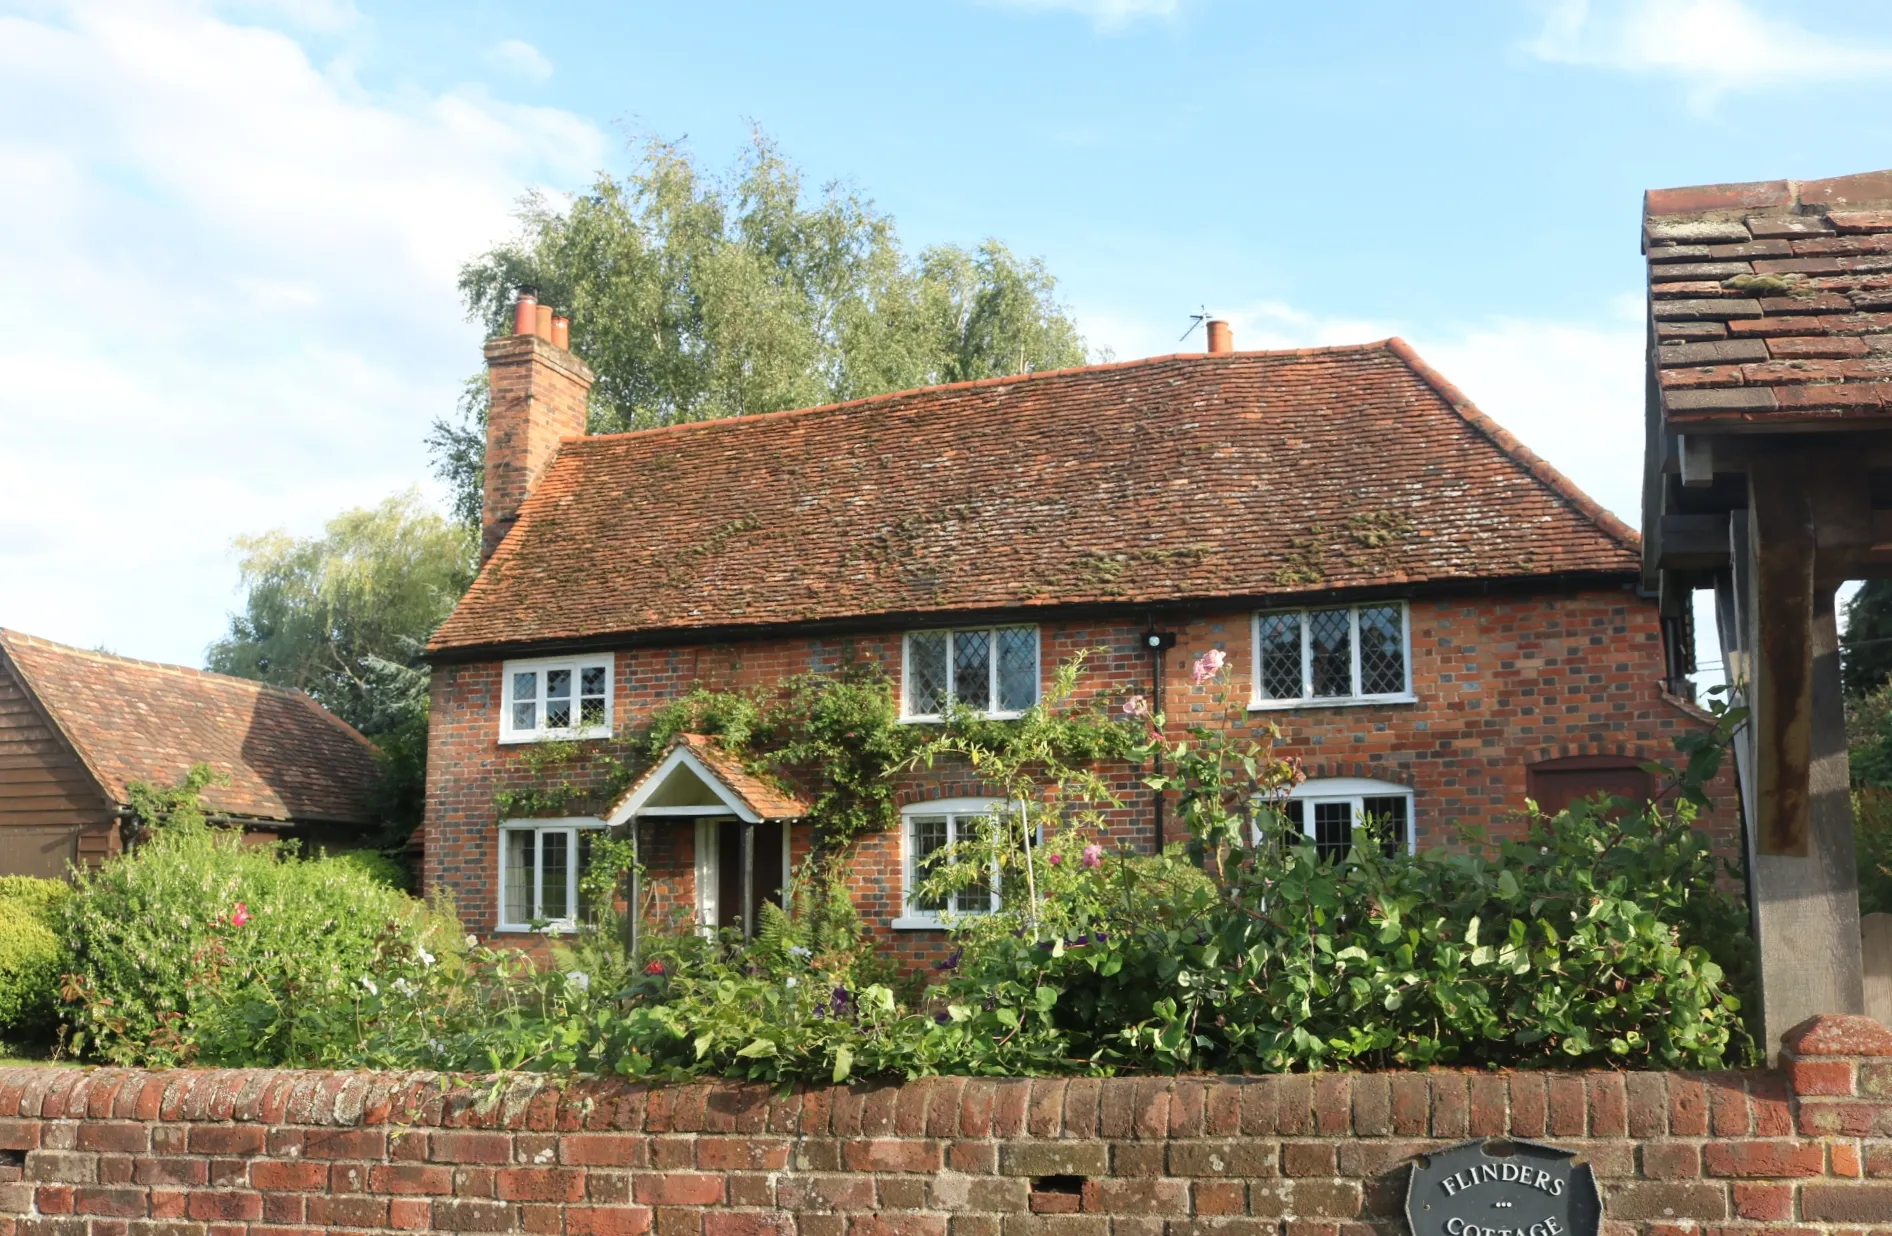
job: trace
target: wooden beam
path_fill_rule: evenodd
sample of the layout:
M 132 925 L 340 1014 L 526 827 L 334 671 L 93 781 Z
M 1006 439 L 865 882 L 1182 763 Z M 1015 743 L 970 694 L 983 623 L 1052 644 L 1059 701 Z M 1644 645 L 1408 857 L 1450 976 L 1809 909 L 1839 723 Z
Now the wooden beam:
M 1728 561 L 1728 514 L 1666 514 L 1660 518 L 1658 564 L 1662 570 L 1712 570 L 1726 565 Z
M 1862 1012 L 1864 988 L 1839 660 L 1832 555 L 1858 541 L 1848 462 L 1790 447 L 1750 465 L 1750 509 L 1730 527 L 1732 572 L 1717 589 L 1717 615 L 1730 679 L 1751 711 L 1749 722 L 1735 735 L 1736 769 L 1743 796 L 1751 914 L 1759 964 L 1763 1044 L 1771 1062 L 1787 1029 L 1816 1014 Z
M 1714 478 L 1714 454 L 1712 437 L 1701 434 L 1682 435 L 1678 443 L 1679 465 L 1682 484 L 1689 488 L 1702 488 L 1712 486 Z
M 1749 609 L 1754 618 L 1750 694 L 1756 761 L 1754 819 L 1761 854 L 1805 856 L 1811 851 L 1807 783 L 1811 741 L 1816 548 L 1811 478 L 1800 454 L 1782 453 L 1750 464 L 1749 548 L 1751 569 Z

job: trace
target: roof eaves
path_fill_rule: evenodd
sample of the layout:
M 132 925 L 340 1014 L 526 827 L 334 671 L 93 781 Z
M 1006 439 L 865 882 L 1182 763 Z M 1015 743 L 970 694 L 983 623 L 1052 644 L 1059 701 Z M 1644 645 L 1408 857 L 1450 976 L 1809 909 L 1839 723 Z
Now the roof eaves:
M 1404 339 L 1395 335 L 1384 342 L 1384 346 L 1405 363 L 1430 386 L 1450 408 L 1515 462 L 1519 467 L 1628 550 L 1640 553 L 1641 543 L 1639 534 L 1584 492 L 1571 480 L 1478 408 L 1459 388 L 1422 359 Z
M 0 628 L 0 650 L 42 720 L 57 734 L 86 770 L 101 796 L 113 806 L 123 806 L 127 801 L 125 787 L 117 785 L 103 773 L 92 755 L 77 739 L 51 707 L 46 705 L 40 690 L 14 650 L 19 641 L 35 642 L 36 638 L 24 633 Z

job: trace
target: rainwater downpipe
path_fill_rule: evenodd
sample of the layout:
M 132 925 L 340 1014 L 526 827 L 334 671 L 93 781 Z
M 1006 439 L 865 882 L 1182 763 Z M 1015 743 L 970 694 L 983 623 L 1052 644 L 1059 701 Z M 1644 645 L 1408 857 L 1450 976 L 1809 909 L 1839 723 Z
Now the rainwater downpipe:
M 1163 713 L 1164 654 L 1177 643 L 1176 633 L 1156 630 L 1153 621 L 1142 637 L 1144 646 L 1151 658 L 1151 711 L 1156 714 Z M 1165 845 L 1164 791 L 1154 787 L 1152 793 L 1154 855 L 1160 855 Z M 1160 743 L 1153 751 L 1153 775 L 1160 777 L 1164 771 Z

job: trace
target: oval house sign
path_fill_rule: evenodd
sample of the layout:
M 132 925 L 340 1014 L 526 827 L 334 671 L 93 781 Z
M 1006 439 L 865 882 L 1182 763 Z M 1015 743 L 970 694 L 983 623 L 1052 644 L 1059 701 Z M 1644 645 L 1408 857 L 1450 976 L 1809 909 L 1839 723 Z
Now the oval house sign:
M 1407 1217 L 1413 1236 L 1597 1236 L 1601 1214 L 1600 1198 L 1590 1166 L 1576 1162 L 1571 1152 L 1530 1142 L 1476 1140 L 1419 1157 L 1412 1170 L 1408 1190 Z

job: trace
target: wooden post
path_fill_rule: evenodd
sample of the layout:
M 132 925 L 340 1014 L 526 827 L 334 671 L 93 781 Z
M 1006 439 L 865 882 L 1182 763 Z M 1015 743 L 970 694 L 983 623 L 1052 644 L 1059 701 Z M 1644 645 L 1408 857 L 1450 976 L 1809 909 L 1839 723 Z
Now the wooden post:
M 1883 1024 L 1892 1025 L 1892 914 L 1875 913 L 1861 916 L 1865 987 L 1865 1012 Z
M 744 822 L 741 827 L 741 906 L 743 939 L 753 939 L 755 935 L 754 860 L 755 838 L 755 823 Z
M 1808 455 L 1784 450 L 1750 465 L 1750 504 L 1744 529 L 1738 515 L 1733 533 L 1735 576 L 1721 602 L 1724 655 L 1733 681 L 1745 668 L 1744 696 L 1752 714 L 1736 750 L 1744 797 L 1752 920 L 1759 958 L 1764 1049 L 1772 1061 L 1784 1031 L 1814 1014 L 1863 1012 L 1864 994 L 1835 605 L 1836 581 L 1823 578 L 1818 527 L 1825 509 L 1822 488 L 1832 482 Z

